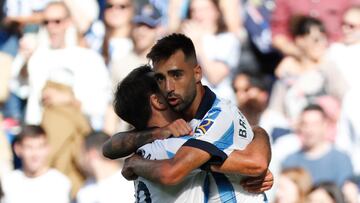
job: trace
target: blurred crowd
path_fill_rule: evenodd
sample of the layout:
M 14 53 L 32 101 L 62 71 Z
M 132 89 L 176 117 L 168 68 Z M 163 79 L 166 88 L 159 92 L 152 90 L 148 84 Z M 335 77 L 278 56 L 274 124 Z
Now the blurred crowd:
M 121 175 L 122 160 L 110 161 L 102 157 L 101 146 L 109 136 L 119 131 L 130 130 L 131 126 L 117 117 L 112 106 L 114 89 L 129 72 L 140 65 L 148 63 L 146 55 L 157 40 L 166 35 L 175 32 L 184 33 L 193 40 L 203 73 L 202 82 L 222 97 L 236 104 L 252 125 L 259 125 L 269 133 L 272 146 L 272 160 L 270 168 L 276 178 L 273 188 L 267 192 L 270 202 L 279 203 L 343 203 L 360 203 L 360 114 L 360 78 L 360 0 L 303 0 L 299 1 L 281 0 L 0 0 L 0 199 L 0 203 L 35 202 L 76 202 L 80 203 L 101 202 L 135 202 L 133 184 L 125 180 Z

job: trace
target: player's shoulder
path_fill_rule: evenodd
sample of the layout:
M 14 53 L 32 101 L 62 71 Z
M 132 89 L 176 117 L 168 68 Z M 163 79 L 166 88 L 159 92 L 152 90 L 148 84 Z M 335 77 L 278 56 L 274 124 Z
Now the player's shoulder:
M 220 113 L 220 111 L 223 116 L 227 116 L 234 117 L 232 116 L 240 117 L 238 116 L 243 117 L 243 115 L 237 106 L 231 101 L 226 99 L 218 98 L 217 98 L 212 106 L 209 111 L 208 114 L 213 114 L 216 112 Z

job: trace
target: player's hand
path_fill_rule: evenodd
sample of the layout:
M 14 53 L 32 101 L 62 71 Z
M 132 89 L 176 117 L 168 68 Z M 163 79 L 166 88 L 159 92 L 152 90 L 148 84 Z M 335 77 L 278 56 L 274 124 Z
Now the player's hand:
M 134 159 L 142 158 L 138 155 L 135 154 L 133 155 L 132 156 L 125 159 L 124 164 L 122 169 L 122 173 L 123 177 L 127 179 L 128 180 L 134 180 L 138 178 L 138 176 L 133 172 L 132 168 L 132 164 L 131 164 Z
M 272 173 L 270 170 L 266 170 L 268 171 L 263 175 L 256 177 L 251 177 L 244 180 L 240 183 L 246 191 L 250 192 L 251 193 L 261 193 L 268 190 L 272 188 L 274 182 L 274 178 Z
M 163 129 L 168 136 L 172 135 L 176 137 L 184 136 L 187 135 L 191 135 L 193 134 L 192 129 L 186 121 L 182 119 L 178 119 L 176 120 L 164 127 L 163 128 Z

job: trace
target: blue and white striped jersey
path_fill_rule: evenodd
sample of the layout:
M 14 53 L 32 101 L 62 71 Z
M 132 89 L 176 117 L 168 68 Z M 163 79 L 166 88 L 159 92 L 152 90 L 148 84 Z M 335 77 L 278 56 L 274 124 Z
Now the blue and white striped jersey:
M 248 122 L 235 105 L 223 100 L 218 99 L 215 94 L 207 88 L 195 118 L 189 123 L 196 133 L 191 137 L 171 138 L 163 140 L 157 140 L 138 149 L 137 153 L 141 154 L 145 158 L 155 160 L 167 159 L 172 158 L 181 146 L 189 146 L 201 149 L 209 153 L 211 158 L 205 167 L 209 164 L 220 164 L 224 162 L 232 151 L 245 149 L 248 144 L 252 141 L 254 135 Z M 136 198 L 138 202 L 209 202 L 266 202 L 266 197 L 262 194 L 250 194 L 243 190 L 239 183 L 243 177 L 242 175 L 213 173 L 204 170 L 196 169 L 189 174 L 181 184 L 174 186 L 166 186 L 152 182 L 140 177 L 135 182 Z
M 180 184 L 172 186 L 161 185 L 161 184 L 150 181 L 141 177 L 138 178 L 134 181 L 136 194 L 135 193 L 136 202 L 153 203 L 186 203 L 190 202 L 199 203 L 205 203 L 205 196 L 203 191 L 205 178 L 206 178 L 206 172 L 199 169 L 196 169 L 189 174 Z M 175 138 L 171 138 L 163 140 L 157 140 L 152 143 L 143 146 L 137 150 L 138 154 L 147 159 L 156 160 L 169 159 L 173 157 L 178 150 L 190 137 L 188 135 L 187 137 Z
M 185 142 L 183 146 L 189 146 L 201 149 L 207 152 L 212 156 L 208 163 L 204 166 L 211 164 L 222 164 L 234 150 L 243 150 L 252 140 L 254 135 L 251 127 L 247 120 L 242 114 L 236 106 L 225 100 L 218 99 L 214 93 L 205 86 L 206 92 L 195 118 L 190 122 L 190 126 L 195 127 L 195 134 L 192 139 Z M 206 202 L 251 202 L 255 203 L 260 202 L 266 202 L 266 196 L 263 194 L 250 194 L 243 190 L 239 183 L 245 176 L 234 174 L 222 174 L 209 172 L 205 182 L 205 198 Z

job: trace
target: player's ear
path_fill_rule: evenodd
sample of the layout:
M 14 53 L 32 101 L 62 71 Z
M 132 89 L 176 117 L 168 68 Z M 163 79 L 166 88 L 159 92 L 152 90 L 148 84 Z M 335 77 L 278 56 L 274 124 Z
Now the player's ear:
M 163 98 L 163 97 L 157 94 L 152 94 L 150 97 L 150 102 L 153 107 L 159 110 L 163 110 L 167 107 L 165 102 L 166 102 Z
M 193 69 L 194 73 L 195 81 L 198 82 L 200 82 L 202 78 L 202 70 L 200 65 L 198 64 L 194 67 L 194 71 Z

